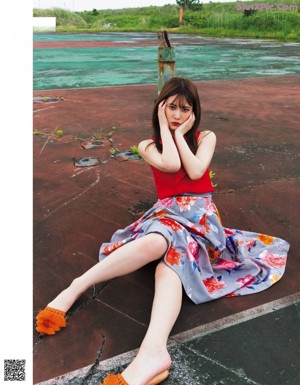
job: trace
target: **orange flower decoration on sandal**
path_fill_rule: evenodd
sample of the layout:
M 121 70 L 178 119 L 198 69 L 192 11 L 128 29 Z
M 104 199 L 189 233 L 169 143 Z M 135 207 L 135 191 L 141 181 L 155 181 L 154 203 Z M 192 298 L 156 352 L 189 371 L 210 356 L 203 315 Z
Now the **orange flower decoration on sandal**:
M 37 331 L 42 335 L 46 334 L 49 335 L 53 335 L 57 332 L 61 330 L 61 328 L 66 326 L 66 321 L 65 317 L 66 313 L 64 312 L 47 306 L 45 309 L 39 312 L 36 318 L 36 331 Z

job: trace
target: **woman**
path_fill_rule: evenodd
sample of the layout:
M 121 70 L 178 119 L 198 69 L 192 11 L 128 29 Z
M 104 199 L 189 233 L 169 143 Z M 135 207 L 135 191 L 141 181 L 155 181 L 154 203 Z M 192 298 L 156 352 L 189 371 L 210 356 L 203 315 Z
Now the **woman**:
M 109 375 L 102 384 L 155 385 L 168 378 L 171 358 L 167 350 L 167 340 L 181 308 L 182 287 L 193 302 L 197 304 L 226 296 L 244 295 L 264 290 L 280 279 L 284 272 L 289 244 L 284 240 L 266 235 L 224 228 L 221 223 L 217 209 L 212 200 L 213 188 L 208 169 L 216 146 L 216 135 L 210 131 L 198 131 L 200 123 L 201 113 L 200 102 L 196 86 L 190 80 L 174 77 L 167 82 L 161 91 L 155 103 L 152 120 L 153 126 L 153 138 L 142 141 L 139 145 L 139 153 L 152 169 L 159 199 L 139 220 L 114 234 L 110 243 L 106 243 L 101 246 L 99 256 L 100 262 L 74 281 L 70 286 L 56 297 L 37 317 L 37 331 L 43 334 L 54 334 L 66 325 L 65 314 L 80 295 L 91 286 L 103 281 L 132 272 L 153 261 L 159 261 L 155 272 L 155 293 L 149 326 L 137 356 L 121 375 Z

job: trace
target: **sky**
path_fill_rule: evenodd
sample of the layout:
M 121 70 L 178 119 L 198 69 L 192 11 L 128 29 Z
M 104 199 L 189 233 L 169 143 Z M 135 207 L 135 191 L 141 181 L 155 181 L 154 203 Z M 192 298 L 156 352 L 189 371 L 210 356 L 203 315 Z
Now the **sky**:
M 136 7 L 155 6 L 162 6 L 168 4 L 176 4 L 176 0 L 108 0 L 110 1 L 102 0 L 33 0 L 33 8 L 45 9 L 52 8 L 61 8 L 80 12 L 85 10 L 87 11 L 95 9 L 116 9 Z M 211 1 L 209 0 L 203 0 L 200 2 L 205 3 Z M 235 0 L 220 0 L 218 1 L 222 2 L 231 1 Z M 219 0 L 212 0 L 216 2 Z

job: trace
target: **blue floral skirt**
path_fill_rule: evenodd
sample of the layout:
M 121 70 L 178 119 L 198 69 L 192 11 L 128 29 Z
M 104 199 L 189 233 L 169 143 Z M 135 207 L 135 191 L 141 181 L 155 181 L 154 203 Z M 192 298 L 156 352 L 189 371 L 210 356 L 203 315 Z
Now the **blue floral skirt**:
M 211 193 L 201 195 L 182 195 L 159 200 L 138 220 L 124 229 L 119 230 L 113 235 L 110 243 L 105 243 L 100 247 L 99 257 L 101 261 L 114 250 L 131 241 L 150 233 L 158 233 L 165 237 L 168 242 L 168 249 L 163 257 L 166 264 L 179 275 L 186 293 L 194 303 L 198 304 L 226 296 L 237 296 L 255 293 L 267 289 L 281 278 L 285 269 L 289 244 L 284 240 L 273 236 L 223 227 L 216 207 L 212 200 Z

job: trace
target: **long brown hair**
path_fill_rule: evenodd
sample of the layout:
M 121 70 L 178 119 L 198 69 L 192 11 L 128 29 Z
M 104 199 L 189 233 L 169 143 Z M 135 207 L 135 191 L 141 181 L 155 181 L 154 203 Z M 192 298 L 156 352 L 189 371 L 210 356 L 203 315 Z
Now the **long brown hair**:
M 173 77 L 168 81 L 167 81 L 161 90 L 159 95 L 155 102 L 153 110 L 152 119 L 153 134 L 156 146 L 159 151 L 162 152 L 162 147 L 160 129 L 158 115 L 158 106 L 162 101 L 167 99 L 172 96 L 177 95 L 177 99 L 180 107 L 182 107 L 185 101 L 192 106 L 192 109 L 195 116 L 195 121 L 192 127 L 185 136 L 187 141 L 187 143 L 193 153 L 195 153 L 197 149 L 197 143 L 195 134 L 200 124 L 201 116 L 201 109 L 200 100 L 196 86 L 193 82 L 185 78 L 177 77 Z

